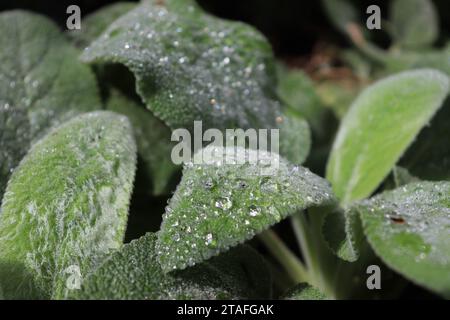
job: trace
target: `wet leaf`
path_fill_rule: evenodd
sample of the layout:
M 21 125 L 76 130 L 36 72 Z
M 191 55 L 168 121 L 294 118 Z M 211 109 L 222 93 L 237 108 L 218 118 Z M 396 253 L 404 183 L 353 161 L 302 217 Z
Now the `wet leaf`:
M 81 290 L 73 292 L 72 298 L 79 299 L 206 299 L 269 298 L 271 283 L 269 270 L 261 256 L 249 247 L 245 246 L 238 247 L 210 261 L 184 271 L 168 274 L 164 274 L 158 262 L 155 250 L 156 234 L 146 234 L 146 235 L 125 245 L 119 252 L 115 253 L 90 275 L 84 281 Z
M 204 120 L 204 127 L 223 129 L 228 128 L 270 128 L 276 126 L 275 121 L 280 111 L 279 103 L 272 98 L 274 89 L 273 57 L 269 44 L 255 29 L 241 23 L 227 21 L 208 15 L 192 1 L 180 0 L 167 0 L 162 3 L 156 0 L 145 2 L 114 22 L 81 56 L 84 61 L 94 63 L 120 63 L 130 69 L 135 74 L 137 91 L 149 109 L 172 128 L 192 128 L 194 120 Z
M 205 260 L 249 239 L 300 209 L 332 203 L 334 199 L 328 183 L 305 168 L 292 165 L 276 154 L 239 148 L 231 148 L 208 147 L 199 151 L 194 157 L 194 162 L 185 166 L 183 173 L 183 177 L 166 209 L 158 239 L 158 247 L 159 260 L 165 272 L 177 269 L 182 269 Z M 203 161 L 200 160 L 203 153 Z
M 0 285 L 6 298 L 63 298 L 67 292 L 71 282 L 80 273 L 82 277 L 107 254 L 121 246 L 125 230 L 136 160 L 135 155 L 136 149 L 131 127 L 126 118 L 110 112 L 99 111 L 79 116 L 55 129 L 35 144 L 14 172 L 8 184 L 1 209 L 0 222 Z
M 327 178 L 332 183 L 335 193 L 344 205 L 356 200 L 362 199 L 368 196 L 375 190 L 388 174 L 422 128 L 426 125 L 441 106 L 449 91 L 449 82 L 448 77 L 440 72 L 428 69 L 405 72 L 386 78 L 367 88 L 355 101 L 341 123 L 340 128 L 334 143 L 327 167 Z
M 322 4 L 327 15 L 333 25 L 339 30 L 345 34 L 347 33 L 347 27 L 351 24 L 360 24 L 360 16 L 356 7 L 348 0 L 322 0 Z
M 49 128 L 60 124 L 74 116 L 87 111 L 98 109 L 100 105 L 95 79 L 89 68 L 78 61 L 77 51 L 70 46 L 60 32 L 57 26 L 43 16 L 22 11 L 0 12 L 0 58 L 2 65 L 0 73 L 0 198 L 12 171 L 28 150 L 32 142 L 43 136 Z
M 415 48 L 432 45 L 439 35 L 439 17 L 434 6 L 433 1 L 429 0 L 395 0 L 391 2 L 390 13 L 394 39 L 400 45 L 407 48 Z
M 123 95 L 118 90 L 113 90 L 106 104 L 107 109 L 127 116 L 132 125 L 138 148 L 138 156 L 142 161 L 145 167 L 144 173 L 151 182 L 152 186 L 152 190 L 146 190 L 155 195 L 167 194 L 170 190 L 170 183 L 175 173 L 182 169 L 178 166 L 174 165 L 170 157 L 172 149 L 174 145 L 171 141 L 171 131 L 166 125 L 152 115 L 152 113 L 132 100 Z
M 384 193 L 366 201 L 358 207 L 367 239 L 376 253 L 387 265 L 413 282 L 424 286 L 447 297 L 450 297 L 450 236 L 449 232 L 450 226 L 450 182 L 420 182 L 410 184 L 389 192 Z

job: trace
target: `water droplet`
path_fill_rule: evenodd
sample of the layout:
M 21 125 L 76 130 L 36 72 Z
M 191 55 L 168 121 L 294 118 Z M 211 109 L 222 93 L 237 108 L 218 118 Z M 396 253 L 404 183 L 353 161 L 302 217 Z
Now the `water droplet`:
M 256 205 L 251 205 L 249 208 L 249 214 L 251 217 L 255 217 L 259 215 L 261 210 L 259 210 L 261 209 L 255 206 Z

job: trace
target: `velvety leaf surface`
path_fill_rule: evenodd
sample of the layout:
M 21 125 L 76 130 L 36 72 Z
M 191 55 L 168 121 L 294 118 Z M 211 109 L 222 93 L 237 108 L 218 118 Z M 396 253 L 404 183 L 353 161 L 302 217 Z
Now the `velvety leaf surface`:
M 327 204 L 334 201 L 328 182 L 302 167 L 292 165 L 278 155 L 260 151 L 258 156 L 257 151 L 240 148 L 231 148 L 208 147 L 199 151 L 194 157 L 194 162 L 185 166 L 182 179 L 168 205 L 158 237 L 158 249 L 159 260 L 164 270 L 182 269 L 207 259 L 251 238 L 255 235 L 300 209 Z M 203 152 L 203 162 L 199 162 Z M 258 158 L 258 161 L 249 161 Z M 278 170 L 275 166 L 279 163 Z
M 434 6 L 433 1 L 429 0 L 395 0 L 391 2 L 390 13 L 393 29 L 393 35 L 396 42 L 405 47 L 414 48 L 430 45 L 436 40 L 439 35 L 439 17 Z
M 152 190 L 148 190 L 154 195 L 168 194 L 169 190 L 169 184 L 174 174 L 181 169 L 179 166 L 174 165 L 170 157 L 172 149 L 174 145 L 171 141 L 171 131 L 166 125 L 152 115 L 152 113 L 132 100 L 123 95 L 118 90 L 112 90 L 106 105 L 107 109 L 127 116 L 132 125 L 138 148 L 138 155 L 142 161 L 145 167 L 144 173 L 147 175 L 152 184 Z
M 340 128 L 334 143 L 327 167 L 327 178 L 332 184 L 336 195 L 344 204 L 367 197 L 374 191 L 391 170 L 422 128 L 428 123 L 442 104 L 449 91 L 449 82 L 448 77 L 440 72 L 429 69 L 404 72 L 381 80 L 363 91 L 353 104 L 341 123 Z
M 0 198 L 12 171 L 30 147 L 32 141 L 42 136 L 48 128 L 58 125 L 76 115 L 88 111 L 98 109 L 100 105 L 95 79 L 89 68 L 78 61 L 76 50 L 70 47 L 56 25 L 43 16 L 23 11 L 9 11 L 0 13 L 0 58 L 2 64 L 0 71 Z
M 238 247 L 210 261 L 184 271 L 168 274 L 164 274 L 158 262 L 155 250 L 156 234 L 147 234 L 141 238 L 125 245 L 119 252 L 115 253 L 92 274 L 84 281 L 80 291 L 74 291 L 72 298 L 79 299 L 207 299 L 270 298 L 271 279 L 269 270 L 261 256 L 249 247 L 245 246 Z
M 253 28 L 238 22 L 226 21 L 206 14 L 193 0 L 173 0 L 159 1 L 155 0 L 144 2 L 114 22 L 110 26 L 81 56 L 84 61 L 94 63 L 116 63 L 123 64 L 132 71 L 136 79 L 137 91 L 147 106 L 158 117 L 172 128 L 192 128 L 194 120 L 204 120 L 204 127 L 225 128 L 273 128 L 281 110 L 279 104 L 274 98 L 273 56 L 269 45 L 262 35 Z
M 386 192 L 371 199 L 358 206 L 367 239 L 379 257 L 389 266 L 413 282 L 422 285 L 447 297 L 450 295 L 450 182 L 420 182 L 406 185 L 393 191 Z
M 329 300 L 325 295 L 316 288 L 306 283 L 301 283 L 296 286 L 290 290 L 288 292 L 283 299 L 288 300 Z
M 322 230 L 325 240 L 328 246 L 337 256 L 346 261 L 353 262 L 359 259 L 360 250 L 365 240 L 365 237 L 363 233 L 360 219 L 358 213 L 352 208 L 345 210 L 337 210 L 328 214 L 325 218 Z
M 292 114 L 286 114 L 278 119 L 282 120 L 279 126 L 279 151 L 286 159 L 295 164 L 302 164 L 306 159 L 309 153 L 311 146 L 311 136 L 309 127 L 307 121 L 300 117 Z
M 105 6 L 81 19 L 82 21 L 82 28 L 79 30 L 71 30 L 67 32 L 68 36 L 73 40 L 74 44 L 78 47 L 83 48 L 87 46 L 96 38 L 115 20 L 135 7 L 137 3 L 129 2 L 117 2 L 112 4 Z
M 411 146 L 401 160 L 401 164 L 406 167 L 414 175 L 424 180 L 450 180 L 450 145 L 449 141 L 450 133 L 450 101 L 449 98 L 433 119 L 429 126 L 422 131 L 415 142 Z
M 67 291 L 67 282 L 77 269 L 83 275 L 109 252 L 121 246 L 125 230 L 136 159 L 136 149 L 131 126 L 126 118 L 110 112 L 99 111 L 82 115 L 58 127 L 36 143 L 14 172 L 10 180 L 4 197 L 0 215 L 0 285 L 6 298 L 63 298 Z

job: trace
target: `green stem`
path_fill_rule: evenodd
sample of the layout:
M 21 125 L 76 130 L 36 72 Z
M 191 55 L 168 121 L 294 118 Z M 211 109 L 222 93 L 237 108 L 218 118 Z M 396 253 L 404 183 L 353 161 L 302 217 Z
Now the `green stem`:
M 266 247 L 283 267 L 295 283 L 309 282 L 309 277 L 307 272 L 304 266 L 300 260 L 296 256 L 283 242 L 272 230 L 267 230 L 259 235 L 259 239 L 263 242 Z

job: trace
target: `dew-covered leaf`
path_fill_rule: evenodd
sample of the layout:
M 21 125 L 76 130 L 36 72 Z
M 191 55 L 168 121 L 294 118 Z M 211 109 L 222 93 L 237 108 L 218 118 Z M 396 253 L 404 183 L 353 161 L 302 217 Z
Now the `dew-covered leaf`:
M 345 34 L 349 25 L 355 23 L 360 24 L 360 16 L 357 9 L 351 1 L 347 0 L 322 0 L 322 3 L 324 10 L 334 27 Z
M 402 158 L 400 163 L 410 171 L 412 175 L 416 176 L 424 180 L 450 180 L 450 145 L 449 141 L 450 133 L 450 99 L 447 99 L 446 102 L 433 119 L 429 126 L 424 129 Z
M 155 195 L 167 194 L 170 190 L 170 183 L 174 175 L 181 169 L 173 163 L 170 157 L 173 145 L 171 141 L 171 132 L 169 128 L 144 107 L 139 105 L 116 90 L 112 90 L 106 104 L 107 109 L 127 116 L 132 125 L 138 149 L 138 158 L 142 161 L 144 168 L 141 172 L 146 175 L 146 179 L 151 180 L 152 189 L 148 191 Z
M 71 298 L 82 299 L 209 299 L 270 298 L 271 279 L 270 271 L 262 257 L 249 247 L 241 246 L 209 261 L 189 269 L 165 275 L 158 262 L 155 250 L 156 234 L 146 234 L 146 235 L 125 245 L 120 251 L 115 253 L 90 275 L 83 282 L 81 290 L 73 292 Z
M 301 209 L 328 204 L 335 201 L 328 182 L 302 167 L 292 165 L 278 155 L 267 152 L 233 148 L 207 147 L 195 154 L 193 163 L 185 166 L 182 180 L 168 205 L 158 237 L 158 248 L 159 260 L 164 270 L 182 269 L 207 259 L 243 242 Z M 199 161 L 203 155 L 203 161 Z
M 395 186 L 395 187 L 399 187 L 407 184 L 420 181 L 420 179 L 412 175 L 411 174 L 407 169 L 399 166 L 395 166 L 393 169 L 393 178 Z
M 396 42 L 402 46 L 408 48 L 416 48 L 431 45 L 437 38 L 439 34 L 439 17 L 434 6 L 433 1 L 429 0 L 392 0 L 390 10 L 390 15 L 392 26 L 392 34 Z
M 293 114 L 286 113 L 280 118 L 280 122 L 278 126 L 279 130 L 279 148 L 280 154 L 284 156 L 286 159 L 295 164 L 302 164 L 306 159 L 309 153 L 311 146 L 311 136 L 308 124 L 306 120 Z
M 136 148 L 129 122 L 126 118 L 110 112 L 99 111 L 78 116 L 53 130 L 33 146 L 12 175 L 4 195 L 0 216 L 0 285 L 6 298 L 35 298 L 64 297 L 68 289 L 67 281 L 72 281 L 79 273 L 83 276 L 110 251 L 120 247 L 124 236 L 136 161 Z
M 329 300 L 325 294 L 324 294 L 316 288 L 306 283 L 301 283 L 296 286 L 288 291 L 284 297 L 285 300 Z
M 41 137 L 51 127 L 58 125 L 72 117 L 81 113 L 98 109 L 100 105 L 95 79 L 89 68 L 78 61 L 78 52 L 68 44 L 56 25 L 42 16 L 22 11 L 0 12 L 0 60 L 2 64 L 0 72 L 0 198 L 12 171 L 30 147 L 31 142 Z
M 173 129 L 182 128 L 192 128 L 194 120 L 203 120 L 205 127 L 222 129 L 227 128 L 270 128 L 276 126 L 276 120 L 280 112 L 279 102 L 274 99 L 274 77 L 273 56 L 270 46 L 261 34 L 251 27 L 239 22 L 226 21 L 207 14 L 192 0 L 169 0 L 163 1 L 153 0 L 144 2 L 111 24 L 107 30 L 84 51 L 82 58 L 85 62 L 98 63 L 114 63 L 123 64 L 132 71 L 135 77 L 137 91 L 149 109 Z
M 101 8 L 98 10 L 82 18 L 82 28 L 78 30 L 72 30 L 68 31 L 68 35 L 77 47 L 84 48 L 89 45 L 91 41 L 100 36 L 103 31 L 115 20 L 135 7 L 137 5 L 132 2 L 117 2 Z
M 365 89 L 355 101 L 341 123 L 339 131 L 335 140 L 327 167 L 327 178 L 332 184 L 336 195 L 344 204 L 367 197 L 373 192 L 388 174 L 422 128 L 426 125 L 441 106 L 449 91 L 449 78 L 440 72 L 429 69 L 423 69 L 404 72 L 384 79 Z
M 389 266 L 413 282 L 422 285 L 447 297 L 450 295 L 450 182 L 420 182 L 409 184 L 392 191 L 386 192 L 362 203 L 358 207 L 367 239 L 378 256 Z

